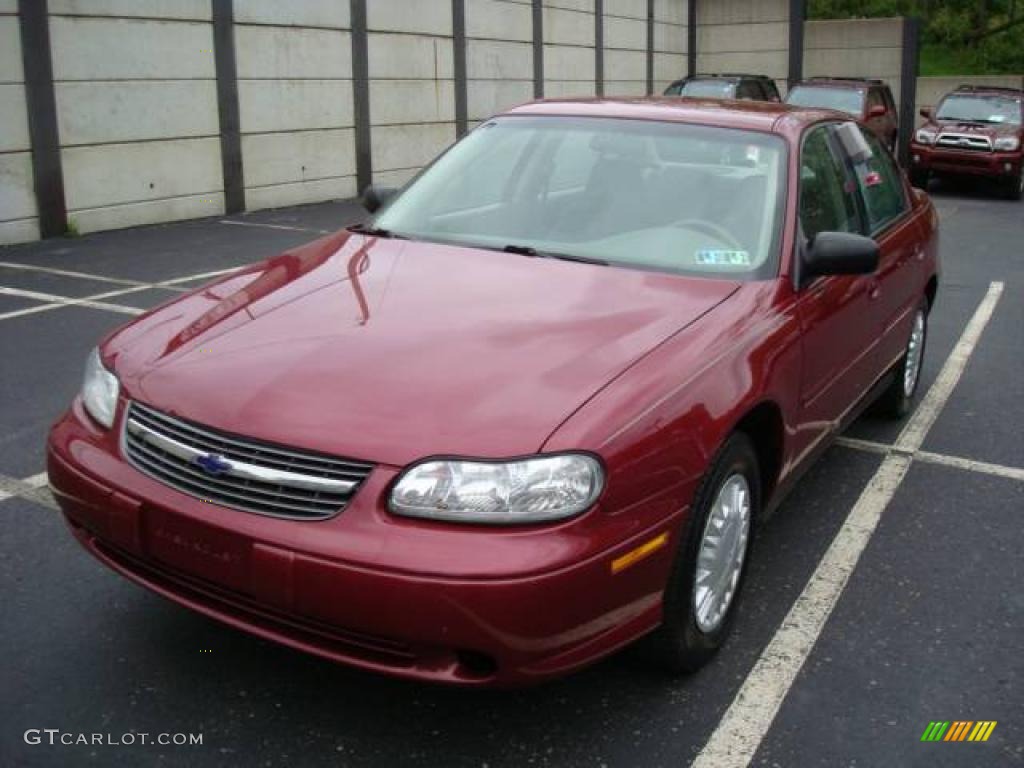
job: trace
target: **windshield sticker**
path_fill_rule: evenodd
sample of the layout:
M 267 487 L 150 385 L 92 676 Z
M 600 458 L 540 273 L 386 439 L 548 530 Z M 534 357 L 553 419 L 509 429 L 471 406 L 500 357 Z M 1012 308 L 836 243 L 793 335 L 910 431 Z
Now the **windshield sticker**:
M 695 260 L 697 264 L 711 266 L 738 266 L 743 267 L 750 266 L 751 262 L 749 251 L 741 250 L 701 249 L 696 252 Z

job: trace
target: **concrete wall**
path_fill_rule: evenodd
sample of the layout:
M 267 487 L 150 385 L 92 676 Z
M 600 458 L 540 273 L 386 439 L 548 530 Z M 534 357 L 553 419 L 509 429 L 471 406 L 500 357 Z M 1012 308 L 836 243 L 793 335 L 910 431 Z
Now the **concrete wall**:
M 654 9 L 654 94 L 661 94 L 668 85 L 687 74 L 688 28 L 687 4 L 670 0 L 655 0 Z
M 49 20 L 55 93 L 68 219 L 81 232 L 213 215 L 224 211 L 210 0 L 90 0 L 51 0 Z
M 521 0 L 465 0 L 468 117 L 471 124 L 477 123 L 493 114 L 516 104 L 528 101 L 533 98 L 533 28 L 531 3 Z
M 49 0 L 49 30 L 61 162 L 69 225 L 81 232 L 224 214 L 225 197 L 212 0 Z M 244 204 L 248 210 L 355 196 L 358 192 L 351 7 L 349 0 L 233 0 L 233 30 Z M 456 138 L 455 35 L 452 0 L 367 0 L 368 124 L 374 182 L 401 185 Z M 464 0 L 467 117 L 469 126 L 534 96 L 534 0 Z M 0 0 L 0 243 L 36 239 L 39 235 L 20 41 L 19 0 Z M 592 96 L 597 92 L 597 0 L 542 0 L 541 9 L 545 96 Z M 649 0 L 602 0 L 604 92 L 609 96 L 647 93 Z M 687 64 L 688 0 L 653 0 L 652 64 L 656 93 L 686 72 Z M 714 45 L 705 66 L 721 67 L 732 34 L 757 36 L 766 29 L 765 5 L 788 7 L 785 0 L 705 2 L 703 35 Z M 60 208 L 43 211 L 52 222 Z
M 1024 88 L 1024 74 L 1020 75 L 943 77 L 923 77 L 918 79 L 916 89 L 916 105 L 918 109 L 925 107 L 935 107 L 941 100 L 943 96 L 961 85 L 983 85 L 1001 87 Z M 918 115 L 916 119 L 918 125 L 923 124 L 923 119 Z
M 645 94 L 647 73 L 646 55 L 647 45 L 647 0 L 604 0 L 604 56 L 605 94 L 609 96 L 636 96 Z M 685 5 L 685 0 L 678 4 Z
M 0 0 L 0 243 L 12 243 L 39 239 L 39 229 L 33 181 L 30 138 L 26 108 L 22 54 L 16 0 Z
M 332 0 L 304 0 L 292 4 L 267 0 L 236 0 L 234 29 L 244 183 L 246 207 L 251 210 L 354 196 L 355 192 L 355 159 L 353 117 L 352 67 L 349 3 Z
M 805 24 L 804 76 L 841 76 L 881 78 L 889 84 L 896 103 L 900 104 L 903 22 L 902 17 L 858 20 L 828 20 L 810 21 Z
M 417 0 L 414 7 L 405 0 L 369 0 L 367 4 L 373 176 L 376 184 L 399 187 L 455 139 L 452 24 L 452 5 L 450 0 Z
M 543 10 L 544 71 L 545 75 L 545 97 L 551 98 L 578 96 L 594 96 L 596 91 L 596 73 L 594 0 L 545 0 Z
M 785 93 L 789 64 L 789 0 L 698 0 L 697 7 L 697 71 L 705 73 L 747 73 L 768 75 L 777 81 L 781 93 Z

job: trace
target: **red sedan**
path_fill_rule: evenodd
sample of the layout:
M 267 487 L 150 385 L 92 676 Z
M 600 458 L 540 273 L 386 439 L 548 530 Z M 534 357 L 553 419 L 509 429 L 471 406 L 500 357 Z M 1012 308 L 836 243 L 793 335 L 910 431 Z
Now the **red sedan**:
M 938 274 L 936 212 L 925 193 L 913 190 L 877 137 L 840 115 L 757 103 L 638 100 L 545 102 L 518 108 L 478 126 L 380 209 L 371 221 L 247 268 L 141 317 L 108 336 L 88 360 L 83 391 L 50 432 L 47 471 L 74 536 L 106 566 L 173 600 L 240 629 L 337 661 L 398 676 L 470 685 L 527 684 L 577 669 L 643 637 L 649 656 L 671 673 L 700 667 L 723 643 L 734 619 L 755 528 L 836 433 L 872 401 L 896 416 L 906 413 L 916 390 Z

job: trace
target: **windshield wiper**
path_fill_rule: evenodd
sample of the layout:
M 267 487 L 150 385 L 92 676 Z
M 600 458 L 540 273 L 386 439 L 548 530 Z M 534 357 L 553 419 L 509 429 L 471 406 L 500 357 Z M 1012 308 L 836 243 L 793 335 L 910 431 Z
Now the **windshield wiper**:
M 362 223 L 347 226 L 348 231 L 366 236 L 375 237 L 386 239 L 408 239 L 403 236 L 386 229 L 367 225 Z
M 510 253 L 533 257 L 548 258 L 604 266 L 608 266 L 610 262 L 597 258 L 549 251 L 539 250 L 531 246 L 513 244 L 509 244 L 500 249 L 505 252 Z

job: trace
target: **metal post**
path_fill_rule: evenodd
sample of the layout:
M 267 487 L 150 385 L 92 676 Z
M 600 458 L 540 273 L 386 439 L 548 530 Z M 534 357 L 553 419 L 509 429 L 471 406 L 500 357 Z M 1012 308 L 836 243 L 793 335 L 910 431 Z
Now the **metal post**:
M 468 131 L 468 107 L 466 51 L 465 0 L 452 0 L 452 13 L 453 25 L 452 34 L 453 56 L 454 102 L 456 129 L 457 138 L 462 136 Z
M 804 27 L 806 19 L 806 0 L 790 0 L 789 6 L 789 51 L 788 74 L 788 86 L 791 87 L 803 78 L 804 38 Z
M 687 72 L 688 76 L 694 76 L 697 72 L 698 37 L 697 32 L 698 17 L 697 6 L 697 0 L 688 0 L 688 24 L 687 33 L 688 37 L 687 54 Z
M 53 79 L 47 0 L 22 0 L 19 4 L 19 21 L 25 83 L 26 104 L 32 149 L 31 153 L 40 235 L 45 238 L 64 235 L 67 229 L 67 217 Z
M 909 141 L 914 131 L 916 107 L 916 94 L 919 65 L 920 19 L 913 17 L 906 17 L 903 22 L 900 103 L 900 128 L 898 142 L 898 159 L 903 167 L 908 167 L 909 159 Z
M 237 213 L 245 210 L 244 178 L 240 128 L 240 115 L 234 35 L 233 0 L 213 0 L 212 9 L 214 52 L 222 166 L 222 177 L 226 213 Z
M 543 0 L 533 0 L 532 5 L 533 41 L 534 97 L 538 99 L 543 98 L 545 77 L 544 70 L 543 19 Z
M 357 191 L 360 195 L 372 182 L 371 124 L 370 120 L 368 42 L 366 0 L 351 0 L 350 12 L 351 18 L 351 43 L 352 65 L 353 110 L 356 158 Z

